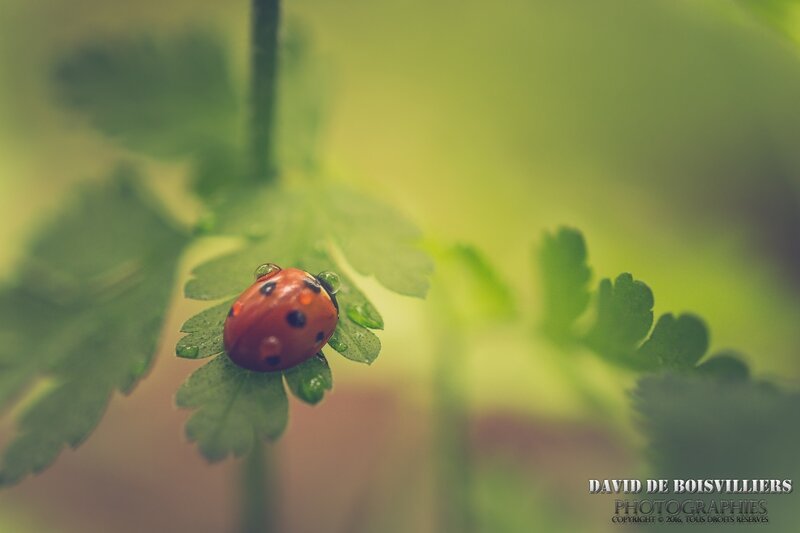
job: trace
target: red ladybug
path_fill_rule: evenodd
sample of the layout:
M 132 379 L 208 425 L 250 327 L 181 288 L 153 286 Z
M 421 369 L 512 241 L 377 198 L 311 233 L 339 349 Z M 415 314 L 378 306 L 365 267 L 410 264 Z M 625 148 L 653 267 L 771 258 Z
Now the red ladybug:
M 260 372 L 277 371 L 292 367 L 314 356 L 331 337 L 338 323 L 338 306 L 334 295 L 338 287 L 338 276 L 331 272 L 324 272 L 315 277 L 307 272 L 294 268 L 282 269 L 274 264 L 265 264 L 256 269 L 256 282 L 243 292 L 233 304 L 225 321 L 223 338 L 225 350 L 232 361 L 241 367 Z

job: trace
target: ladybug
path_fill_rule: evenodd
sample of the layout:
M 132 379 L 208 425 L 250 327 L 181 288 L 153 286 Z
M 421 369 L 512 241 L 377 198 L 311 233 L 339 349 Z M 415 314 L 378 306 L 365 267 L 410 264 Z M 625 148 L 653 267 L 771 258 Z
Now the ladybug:
M 232 361 L 243 368 L 260 372 L 279 371 L 295 366 L 316 355 L 333 334 L 337 324 L 339 311 L 335 295 L 338 289 L 338 276 L 332 272 L 324 272 L 314 276 L 303 270 L 295 268 L 282 269 L 275 264 L 264 264 L 256 270 L 256 281 L 239 296 L 230 309 L 224 325 L 223 339 L 225 350 Z

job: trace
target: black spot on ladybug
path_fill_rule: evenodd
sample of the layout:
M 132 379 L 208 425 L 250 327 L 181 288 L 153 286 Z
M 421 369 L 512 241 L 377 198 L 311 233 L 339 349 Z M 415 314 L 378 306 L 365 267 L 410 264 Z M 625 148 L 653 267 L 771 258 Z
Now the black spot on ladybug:
M 306 322 L 306 317 L 304 313 L 298 310 L 294 310 L 289 312 L 286 316 L 286 320 L 291 327 L 297 328 L 301 328 L 305 326 Z
M 231 307 L 228 314 L 228 317 L 233 317 L 234 315 L 234 311 L 233 307 Z
M 272 281 L 274 282 L 268 282 L 263 285 L 260 290 L 261 293 L 266 296 L 270 295 L 274 290 L 276 286 L 276 282 Z
M 280 356 L 271 356 L 267 358 L 266 359 L 267 364 L 271 366 L 275 366 L 279 364 L 280 362 Z
M 321 287 L 317 282 L 313 281 L 310 279 L 305 279 L 304 282 L 306 286 L 314 292 L 316 293 L 320 293 L 321 291 Z
M 316 334 L 316 341 L 319 342 L 323 340 L 324 336 L 324 332 L 320 331 Z

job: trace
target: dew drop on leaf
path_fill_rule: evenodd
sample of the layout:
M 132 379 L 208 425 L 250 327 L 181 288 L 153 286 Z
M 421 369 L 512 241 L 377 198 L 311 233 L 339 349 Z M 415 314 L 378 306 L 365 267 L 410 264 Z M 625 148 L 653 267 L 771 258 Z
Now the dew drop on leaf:
M 316 403 L 321 400 L 324 394 L 325 386 L 321 379 L 316 377 L 308 381 L 302 383 L 301 387 L 303 396 L 313 403 Z
M 372 305 L 368 302 L 365 302 L 357 304 L 351 304 L 347 306 L 346 312 L 349 319 L 362 326 L 373 329 L 382 329 L 384 324 L 382 319 Z
M 339 290 L 341 285 L 339 276 L 335 272 L 329 271 L 325 271 L 318 274 L 317 278 L 321 284 L 325 287 L 328 292 L 332 295 L 336 294 Z
M 199 346 L 187 346 L 179 344 L 176 348 L 176 354 L 181 357 L 192 358 L 196 358 L 199 354 Z
M 307 382 L 307 390 L 313 394 L 320 392 L 323 385 L 322 381 L 316 377 Z
M 330 339 L 329 338 L 328 344 L 337 351 L 341 353 L 348 349 L 348 345 L 340 339 L 338 329 L 334 331 L 334 332 Z

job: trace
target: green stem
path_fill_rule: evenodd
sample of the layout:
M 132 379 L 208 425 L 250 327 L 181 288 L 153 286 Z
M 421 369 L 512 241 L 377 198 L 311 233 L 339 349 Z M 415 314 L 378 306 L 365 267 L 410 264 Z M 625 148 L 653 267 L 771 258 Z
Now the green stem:
M 469 533 L 475 529 L 474 516 L 472 510 L 472 461 L 469 437 L 469 415 L 466 405 L 467 399 L 463 389 L 463 376 L 459 370 L 463 363 L 463 351 L 459 344 L 457 335 L 443 335 L 433 371 L 434 391 L 433 399 L 434 407 L 434 443 L 436 450 L 438 518 L 440 531 L 456 531 L 460 533 Z
M 252 16 L 251 39 L 252 58 L 251 67 L 249 139 L 250 147 L 251 178 L 256 181 L 270 182 L 275 180 L 276 167 L 274 159 L 274 143 L 273 138 L 276 92 L 278 36 L 278 31 L 280 20 L 280 0 L 252 0 Z
M 274 142 L 273 135 L 276 93 L 278 34 L 280 19 L 280 0 L 252 0 L 251 27 L 251 65 L 249 125 L 248 129 L 250 176 L 252 180 L 262 182 L 273 182 L 277 179 L 274 158 Z M 240 479 L 240 530 L 244 533 L 266 533 L 277 531 L 276 478 L 270 459 L 270 449 L 256 436 L 253 448 L 243 461 Z
M 276 508 L 273 497 L 274 489 L 271 482 L 273 478 L 271 465 L 269 465 L 269 450 L 257 437 L 254 447 L 242 462 L 241 483 L 240 532 L 245 533 L 265 533 L 277 531 Z

